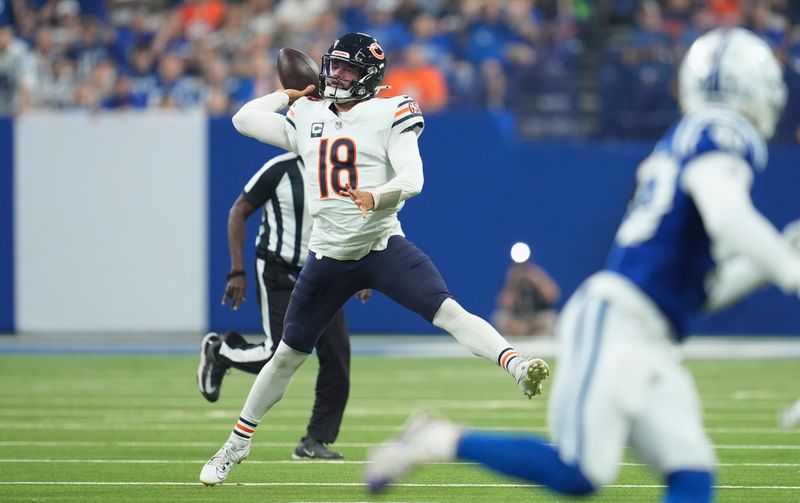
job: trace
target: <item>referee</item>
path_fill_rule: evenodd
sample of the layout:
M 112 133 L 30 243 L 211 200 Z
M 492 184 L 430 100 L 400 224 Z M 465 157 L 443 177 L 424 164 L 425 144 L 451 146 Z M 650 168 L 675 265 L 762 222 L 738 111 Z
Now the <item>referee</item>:
M 223 338 L 213 332 L 206 335 L 202 342 L 197 378 L 200 392 L 208 401 L 215 402 L 219 397 L 222 380 L 230 366 L 256 375 L 272 356 L 281 339 L 285 314 L 295 282 L 308 253 L 307 245 L 312 223 L 304 201 L 303 163 L 299 156 L 289 153 L 271 159 L 250 179 L 230 210 L 227 227 L 231 266 L 222 302 L 230 301 L 234 312 L 244 300 L 247 283 L 243 260 L 243 249 L 246 232 L 246 219 L 259 208 L 263 208 L 256 250 L 256 269 L 258 281 L 257 299 L 261 311 L 262 325 L 266 338 L 262 344 L 249 344 L 238 332 L 230 331 Z M 315 345 L 320 365 L 317 379 L 315 400 L 306 435 L 301 438 L 292 456 L 296 459 L 340 459 L 344 456 L 327 448 L 337 438 L 349 393 L 350 342 L 343 312 L 339 312 Z M 371 291 L 363 290 L 357 296 L 364 302 L 368 301 Z

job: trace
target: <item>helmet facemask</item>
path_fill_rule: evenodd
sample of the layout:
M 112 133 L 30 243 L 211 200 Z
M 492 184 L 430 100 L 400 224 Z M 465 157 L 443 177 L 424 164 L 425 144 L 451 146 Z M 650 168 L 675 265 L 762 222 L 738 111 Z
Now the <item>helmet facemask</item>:
M 329 98 L 336 102 L 344 102 L 365 99 L 367 95 L 365 83 L 365 77 L 367 77 L 364 65 L 349 60 L 345 58 L 339 58 L 326 55 L 323 58 L 323 63 L 320 78 L 323 88 L 323 94 L 325 98 Z M 345 79 L 340 76 L 333 76 L 334 72 L 334 65 L 345 65 L 354 70 L 357 77 L 354 79 Z

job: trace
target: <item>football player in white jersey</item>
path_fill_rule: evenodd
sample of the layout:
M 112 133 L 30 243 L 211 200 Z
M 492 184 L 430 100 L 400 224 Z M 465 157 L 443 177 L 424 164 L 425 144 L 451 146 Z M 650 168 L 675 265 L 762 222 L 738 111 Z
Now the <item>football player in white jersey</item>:
M 380 490 L 420 463 L 454 459 L 469 460 L 565 494 L 591 494 L 615 480 L 626 444 L 663 479 L 667 489 L 663 502 L 711 502 L 716 456 L 702 426 L 700 401 L 690 373 L 682 366 L 679 345 L 686 336 L 686 321 L 704 309 L 715 310 L 729 305 L 769 280 L 789 295 L 800 295 L 800 253 L 753 207 L 749 192 L 754 178 L 766 166 L 766 146 L 787 99 L 781 69 L 768 44 L 744 29 L 718 29 L 704 35 L 693 44 L 681 65 L 679 77 L 683 118 L 668 132 L 637 171 L 638 188 L 619 230 L 605 269 L 586 280 L 563 309 L 556 332 L 560 340 L 559 366 L 548 408 L 552 445 L 535 437 L 494 436 L 467 430 L 444 420 L 421 414 L 413 417 L 399 438 L 371 451 L 364 478 L 372 490 Z
M 283 337 L 273 356 L 257 376 L 230 438 L 202 469 L 199 480 L 210 486 L 224 481 L 233 465 L 242 461 L 249 453 L 251 436 L 267 411 L 281 399 L 293 374 L 310 354 L 317 340 L 336 312 L 360 289 L 376 289 L 449 333 L 476 355 L 486 358 L 508 371 L 528 398 L 541 393 L 542 381 L 550 374 L 546 363 L 539 358 L 524 358 L 487 322 L 463 309 L 452 297 L 433 262 L 404 236 L 397 215 L 406 200 L 420 193 L 424 181 L 417 139 L 424 127 L 423 115 L 414 100 L 406 96 L 385 99 L 377 97 L 386 69 L 384 52 L 374 37 L 361 33 L 350 33 L 336 40 L 323 57 L 319 84 L 322 100 L 306 96 L 314 90 L 313 84 L 304 90 L 282 90 L 248 102 L 233 118 L 234 127 L 245 135 L 299 154 L 305 163 L 306 197 L 313 222 L 308 258 L 294 288 L 285 317 Z M 277 112 L 293 103 L 286 116 Z

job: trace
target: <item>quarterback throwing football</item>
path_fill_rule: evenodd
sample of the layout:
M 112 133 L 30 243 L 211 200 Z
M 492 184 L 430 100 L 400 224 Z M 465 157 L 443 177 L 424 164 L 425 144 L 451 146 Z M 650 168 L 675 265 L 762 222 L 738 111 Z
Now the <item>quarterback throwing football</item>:
M 385 54 L 376 39 L 363 33 L 349 33 L 334 42 L 323 57 L 319 84 L 321 99 L 310 98 L 314 85 L 302 90 L 282 90 L 250 101 L 233 118 L 234 125 L 240 133 L 299 154 L 304 160 L 307 199 L 313 222 L 308 258 L 293 291 L 285 318 L 283 338 L 273 357 L 256 378 L 238 420 L 228 440 L 201 470 L 200 481 L 211 486 L 226 479 L 232 466 L 244 460 L 249 453 L 251 436 L 267 411 L 281 399 L 293 374 L 310 354 L 318 338 L 338 310 L 360 289 L 374 288 L 449 333 L 475 354 L 491 360 L 510 373 L 528 397 L 539 394 L 549 370 L 543 359 L 521 357 L 498 332 L 484 320 L 465 311 L 451 295 L 434 264 L 415 245 L 405 239 L 397 215 L 406 200 L 420 193 L 424 181 L 417 139 L 424 127 L 423 115 L 414 100 L 406 96 L 385 99 L 376 97 L 386 71 Z M 285 116 L 277 112 L 292 104 Z

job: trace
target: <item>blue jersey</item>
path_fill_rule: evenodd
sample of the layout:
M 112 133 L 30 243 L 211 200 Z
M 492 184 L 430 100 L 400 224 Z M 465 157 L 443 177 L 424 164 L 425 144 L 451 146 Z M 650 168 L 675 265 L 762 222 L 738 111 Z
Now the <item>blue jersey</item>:
M 652 153 L 637 169 L 637 189 L 615 238 L 606 268 L 624 276 L 635 284 L 656 303 L 671 323 L 678 340 L 685 339 L 688 319 L 698 313 L 707 299 L 706 280 L 708 274 L 714 267 L 711 251 L 711 243 L 694 202 L 682 187 L 681 181 L 686 165 L 706 153 L 722 152 L 742 158 L 756 174 L 764 169 L 767 161 L 767 149 L 763 139 L 752 125 L 740 115 L 728 110 L 710 109 L 703 112 L 687 115 L 674 125 L 659 142 Z

